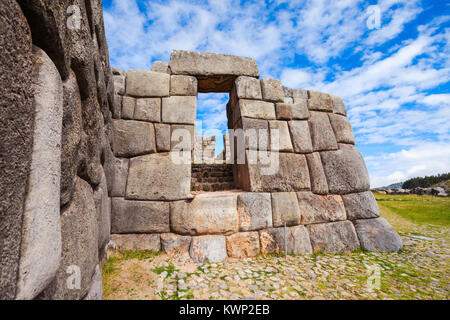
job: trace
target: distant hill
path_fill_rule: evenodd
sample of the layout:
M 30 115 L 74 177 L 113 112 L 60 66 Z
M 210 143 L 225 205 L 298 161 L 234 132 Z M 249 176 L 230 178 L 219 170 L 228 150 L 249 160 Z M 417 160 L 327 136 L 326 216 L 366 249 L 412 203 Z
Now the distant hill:
M 380 188 L 383 189 L 398 189 L 402 188 L 403 184 L 403 182 L 398 182 L 400 183 L 396 183 Z
M 417 187 L 428 188 L 446 181 L 450 179 L 450 173 L 446 173 L 444 174 L 440 174 L 433 176 L 419 177 L 411 179 L 408 180 L 403 183 L 403 188 L 408 189 L 412 189 Z

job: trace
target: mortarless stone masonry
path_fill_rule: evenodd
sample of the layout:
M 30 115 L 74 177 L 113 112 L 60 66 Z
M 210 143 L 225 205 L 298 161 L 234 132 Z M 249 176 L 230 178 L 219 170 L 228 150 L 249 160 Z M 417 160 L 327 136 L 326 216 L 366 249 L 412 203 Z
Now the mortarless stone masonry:
M 0 139 L 0 165 L 4 170 L 0 178 L 0 299 L 101 299 L 101 269 L 111 232 L 117 249 L 147 249 L 189 253 L 195 262 L 220 262 L 229 256 L 240 258 L 284 250 L 283 225 L 288 225 L 287 252 L 295 254 L 307 254 L 317 251 L 341 252 L 360 248 L 377 251 L 399 251 L 403 245 L 396 232 L 379 214 L 377 205 L 369 191 L 369 178 L 363 158 L 354 146 L 355 140 L 342 99 L 325 93 L 283 87 L 280 81 L 273 79 L 260 79 L 255 59 L 210 53 L 173 51 L 170 63 L 156 62 L 151 70 L 118 70 L 110 67 L 104 28 L 101 0 L 78 1 L 82 16 L 81 28 L 75 32 L 67 29 L 67 0 L 43 1 L 12 1 L 0 2 Z M 231 95 L 227 107 L 229 132 L 221 158 L 214 159 L 213 139 L 195 138 L 195 124 L 198 92 L 227 92 Z M 78 266 L 82 272 L 81 287 L 74 291 L 66 290 L 67 267 Z M 198 182 L 203 186 L 217 181 L 227 184 L 231 190 L 211 193 L 192 192 Z M 44 154 L 39 146 L 48 140 L 52 151 Z M 199 159 L 198 167 L 206 163 L 212 168 L 197 167 L 192 178 L 192 163 Z M 55 112 L 42 119 L 44 105 Z M 42 168 L 46 160 L 51 166 Z

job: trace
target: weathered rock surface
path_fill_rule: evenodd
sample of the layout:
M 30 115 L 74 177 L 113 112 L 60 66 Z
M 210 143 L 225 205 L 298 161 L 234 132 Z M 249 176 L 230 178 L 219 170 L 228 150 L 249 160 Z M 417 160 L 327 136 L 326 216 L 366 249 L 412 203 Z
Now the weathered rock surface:
M 327 114 L 322 112 L 316 112 L 311 112 L 311 117 L 309 121 L 310 130 L 311 134 L 311 138 L 314 151 L 338 150 L 338 146 L 335 135 Z
M 256 150 L 266 150 L 270 149 L 269 138 L 269 123 L 267 120 L 246 118 L 242 118 L 240 122 L 246 140 L 245 145 L 245 149 Z M 235 133 L 237 137 L 242 139 L 237 131 Z
M 277 103 L 276 105 L 277 119 L 284 120 L 305 120 L 309 119 L 310 115 L 307 104 L 307 100 L 302 100 L 294 104 L 281 103 Z
M 294 226 L 299 225 L 301 221 L 300 216 L 300 209 L 296 193 L 292 192 L 285 192 L 281 193 L 271 193 L 272 200 L 273 222 L 273 227 L 280 227 L 284 225 L 285 222 L 287 226 Z
M 111 240 L 114 244 L 116 250 L 121 251 L 152 251 L 157 252 L 161 250 L 161 242 L 159 234 L 111 234 Z
M 370 183 L 368 173 L 363 159 L 361 155 L 353 145 L 339 144 L 340 149 L 336 151 L 321 152 L 321 156 L 322 162 L 327 180 L 330 193 L 337 194 L 343 194 L 367 191 L 370 187 Z
M 237 208 L 239 215 L 239 221 L 240 231 L 252 231 L 259 230 L 272 227 L 272 214 L 271 195 L 268 193 L 241 193 L 237 198 Z
M 134 114 L 136 106 L 136 99 L 131 97 L 124 96 L 123 98 L 122 96 L 122 103 L 121 118 L 124 119 L 130 120 L 134 119 Z
M 311 153 L 306 155 L 310 175 L 311 183 L 311 189 L 313 193 L 318 194 L 328 194 L 328 185 L 321 160 L 320 153 Z
M 0 70 L 0 138 L 0 165 L 1 169 L 0 182 L 0 300 L 10 300 L 15 298 L 21 246 L 23 210 L 33 147 L 33 127 L 35 111 L 33 105 L 33 87 L 32 82 L 33 58 L 31 33 L 25 17 L 16 1 L 1 1 L 0 6 L 0 53 L 1 57 Z
M 194 149 L 195 135 L 195 127 L 192 125 L 171 125 L 171 151 L 191 151 Z
M 170 231 L 169 222 L 169 203 L 152 201 L 132 201 L 119 198 L 113 198 L 112 201 L 111 224 L 111 229 L 112 233 L 122 234 L 135 233 L 161 233 Z
M 239 219 L 237 209 L 237 194 L 219 193 L 213 194 L 202 194 L 198 195 L 190 202 L 182 201 L 171 203 L 170 213 L 171 229 L 179 234 L 186 235 L 224 234 L 231 234 L 237 232 L 239 228 Z
M 274 120 L 276 119 L 275 109 L 275 105 L 273 103 L 261 101 L 254 100 L 250 100 L 240 99 L 239 102 L 239 109 L 240 113 L 239 113 L 241 117 L 255 118 L 259 119 Z
M 368 191 L 366 192 L 343 195 L 342 198 L 344 202 L 347 215 L 348 220 L 366 219 L 375 218 L 379 217 L 379 208 L 372 192 Z
M 403 246 L 401 239 L 397 233 L 392 227 L 384 218 L 380 217 L 381 218 L 362 220 L 356 220 L 354 223 L 362 248 L 369 251 L 394 252 L 401 250 Z
M 188 198 L 190 193 L 191 171 L 190 152 L 184 155 L 189 159 L 184 163 L 178 164 L 171 158 L 176 156 L 171 153 L 156 154 L 143 156 L 131 159 L 127 183 L 126 194 L 126 198 L 132 200 L 161 200 L 168 201 L 179 200 Z
M 344 143 L 355 144 L 355 140 L 352 128 L 350 123 L 347 117 L 335 114 L 329 114 L 330 121 L 332 126 L 338 143 Z
M 337 114 L 339 114 L 345 116 L 347 115 L 345 104 L 341 98 L 333 95 L 330 95 L 332 100 L 333 106 L 333 112 Z
M 87 294 L 83 299 L 84 300 L 103 300 L 103 286 L 102 273 L 99 265 L 97 265 L 91 282 L 91 286 Z
M 329 195 L 323 196 L 314 194 L 310 192 L 299 192 L 297 194 L 301 215 L 301 224 L 307 224 L 320 223 L 344 220 L 346 220 L 346 212 L 342 198 L 338 195 Z
M 127 74 L 126 83 L 126 91 L 128 95 L 136 97 L 165 97 L 169 96 L 170 86 L 170 75 L 163 73 L 155 72 L 151 71 L 135 70 L 129 70 Z
M 248 76 L 258 78 L 259 74 L 255 59 L 219 54 L 194 52 L 178 50 L 174 50 L 171 55 L 170 66 L 172 74 L 189 75 L 196 76 L 199 81 L 198 86 L 199 92 L 229 92 L 233 85 L 234 81 L 237 76 Z
M 155 122 L 161 122 L 161 99 L 157 98 L 145 98 L 141 99 L 137 99 L 133 118 L 136 120 Z
M 237 98 L 242 99 L 247 99 L 262 100 L 262 94 L 260 82 L 258 79 L 252 77 L 240 76 L 235 81 L 235 85 Z
M 192 239 L 190 236 L 183 236 L 171 233 L 164 233 L 166 234 L 161 234 L 161 243 L 162 249 L 165 253 L 172 254 L 188 252 L 189 251 Z
M 169 64 L 165 62 L 161 61 L 155 61 L 152 66 L 152 71 L 155 72 L 165 73 L 170 74 L 171 72 L 169 66 Z
M 289 127 L 292 137 L 294 149 L 296 153 L 311 153 L 313 150 L 309 126 L 307 121 L 289 121 Z
M 263 99 L 267 101 L 278 102 L 284 102 L 284 93 L 281 81 L 273 79 L 266 78 L 261 80 L 261 87 L 262 91 Z
M 270 132 L 271 140 L 271 145 L 270 150 L 275 151 L 290 152 L 294 152 L 294 149 L 291 140 L 290 132 L 288 128 L 288 123 L 285 121 L 269 121 Z M 274 138 L 278 136 L 278 139 Z
M 105 174 L 103 172 L 101 182 L 94 190 L 93 196 L 97 214 L 98 238 L 98 249 L 100 250 L 105 247 L 109 240 L 110 235 L 111 231 L 111 198 L 108 197 L 108 188 Z
M 156 153 L 155 134 L 153 124 L 138 121 L 120 120 L 114 120 L 114 136 L 113 147 L 115 156 L 120 157 L 128 158 L 150 153 Z
M 286 229 L 286 241 L 287 253 L 290 254 L 300 255 L 301 254 L 312 254 L 312 249 L 310 239 L 307 230 L 305 226 L 297 226 L 295 227 L 290 227 Z M 275 253 L 280 254 L 285 252 L 284 237 L 284 228 L 271 228 L 259 232 L 260 236 L 261 252 L 265 254 L 271 253 Z
M 125 190 L 127 181 L 129 164 L 129 159 L 115 158 L 114 157 L 112 165 L 112 172 L 111 174 L 113 177 L 109 179 L 108 187 L 110 190 L 109 192 L 111 197 L 125 197 Z
M 314 252 L 319 252 L 324 251 L 334 253 L 339 253 L 356 250 L 360 248 L 360 244 L 353 224 L 349 221 L 340 221 L 331 223 L 307 225 L 312 246 Z
M 209 262 L 216 263 L 221 262 L 227 258 L 226 241 L 225 236 L 201 236 L 197 237 L 193 237 L 190 249 L 190 255 L 194 262 L 202 264 Z
M 169 152 L 171 149 L 171 126 L 168 124 L 162 124 L 157 123 L 155 126 L 156 141 L 157 151 L 161 153 L 164 152 Z
M 258 232 L 243 232 L 241 233 L 237 233 L 230 236 L 226 237 L 226 242 L 227 252 L 229 257 L 237 258 L 256 257 L 260 252 L 260 245 L 259 236 Z
M 33 141 L 33 150 L 27 194 L 24 209 L 21 254 L 16 299 L 32 299 L 46 287 L 55 275 L 60 262 L 61 248 L 60 192 L 61 158 L 61 141 L 63 110 L 63 89 L 61 79 L 57 69 L 45 52 L 34 46 L 34 97 L 35 119 Z
M 247 165 L 248 168 L 247 177 L 243 177 L 245 190 L 253 192 L 288 192 L 305 190 L 311 188 L 308 168 L 305 156 L 300 154 L 284 153 L 269 153 L 268 165 L 264 162 L 267 160 L 260 161 L 266 157 L 259 152 L 259 162 Z M 258 151 L 247 151 L 247 159 L 258 159 Z
M 162 121 L 166 123 L 185 124 L 189 124 L 194 125 L 196 120 L 197 100 L 197 96 L 170 96 L 172 97 L 162 99 Z
M 323 111 L 328 112 L 332 112 L 333 110 L 333 103 L 331 98 L 329 94 L 319 92 L 310 90 L 309 93 L 309 98 L 308 103 L 310 111 L 311 110 Z
M 41 299 L 60 300 L 80 300 L 87 294 L 91 284 L 92 276 L 98 263 L 98 237 L 97 214 L 92 189 L 88 183 L 81 179 L 77 178 L 75 191 L 71 204 L 62 212 L 61 217 L 62 253 L 61 258 L 61 262 L 54 281 L 45 290 L 40 296 Z M 79 289 L 76 285 L 78 276 L 80 278 Z
M 172 75 L 171 78 L 170 91 L 170 95 L 173 96 L 181 95 L 182 96 L 197 96 L 197 92 L 198 82 L 197 78 L 196 78 L 192 76 L 176 75 Z

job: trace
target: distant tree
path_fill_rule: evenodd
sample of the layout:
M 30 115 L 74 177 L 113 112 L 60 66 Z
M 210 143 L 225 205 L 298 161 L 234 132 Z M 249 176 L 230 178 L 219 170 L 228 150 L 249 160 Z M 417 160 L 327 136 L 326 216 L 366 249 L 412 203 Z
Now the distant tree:
M 450 180 L 450 173 L 446 173 L 444 174 L 439 174 L 435 176 L 416 177 L 408 180 L 403 183 L 403 188 L 408 189 L 413 189 L 417 187 L 428 188 L 434 185 L 444 181 Z

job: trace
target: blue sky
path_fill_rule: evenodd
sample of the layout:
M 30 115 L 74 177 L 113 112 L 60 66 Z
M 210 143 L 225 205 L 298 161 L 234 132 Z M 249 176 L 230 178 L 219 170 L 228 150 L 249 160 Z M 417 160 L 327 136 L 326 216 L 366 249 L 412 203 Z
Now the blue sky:
M 355 134 L 358 148 L 365 158 L 374 188 L 414 177 L 450 171 L 450 3 L 446 1 L 392 0 L 369 1 L 351 0 L 307 0 L 237 1 L 231 0 L 185 1 L 103 0 L 105 21 L 111 64 L 122 69 L 150 69 L 153 61 L 160 60 L 169 62 L 172 49 L 204 51 L 252 57 L 257 60 L 262 78 L 271 77 L 282 80 L 284 85 L 295 88 L 313 89 L 338 95 L 344 99 Z M 227 101 L 226 95 L 199 95 L 198 117 L 204 120 L 203 130 L 216 129 L 223 132 L 226 127 L 225 105 Z M 379 28 L 372 28 L 373 8 L 367 11 L 374 4 L 381 14 Z

